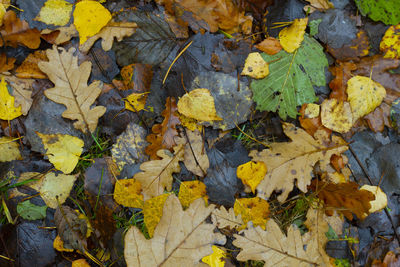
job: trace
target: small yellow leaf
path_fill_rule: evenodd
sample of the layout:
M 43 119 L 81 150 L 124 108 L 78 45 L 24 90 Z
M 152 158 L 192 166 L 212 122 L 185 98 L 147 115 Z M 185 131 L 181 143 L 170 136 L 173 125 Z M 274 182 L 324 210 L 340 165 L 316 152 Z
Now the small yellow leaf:
M 21 106 L 17 107 L 14 106 L 14 101 L 15 101 L 14 97 L 10 95 L 7 88 L 7 84 L 4 79 L 4 77 L 3 77 L 0 83 L 0 119 L 5 120 L 12 120 L 22 115 L 21 108 Z
M 252 198 L 246 198 L 236 199 L 234 206 L 234 211 L 236 215 L 241 215 L 243 221 L 243 225 L 238 230 L 246 228 L 248 222 L 252 220 L 254 227 L 259 226 L 265 230 L 266 223 L 268 219 L 269 213 L 269 205 L 267 201 L 263 199 L 258 197 Z
M 242 180 L 242 182 L 250 187 L 253 193 L 255 193 L 255 190 L 258 185 L 264 178 L 267 172 L 267 167 L 264 162 L 258 161 L 259 162 L 250 161 L 246 163 L 239 166 L 238 166 L 237 170 L 237 174 L 238 178 Z
M 370 201 L 371 207 L 369 210 L 369 213 L 371 213 L 382 210 L 383 209 L 387 206 L 387 195 L 382 191 L 380 187 L 368 185 L 364 185 L 359 189 L 361 190 L 365 190 L 369 191 L 375 195 L 375 200 Z
M 341 101 L 334 99 L 325 99 L 321 105 L 321 119 L 322 125 L 329 129 L 340 133 L 344 133 L 348 132 L 351 128 L 353 124 L 353 116 L 351 108 L 349 103 L 345 101 Z
M 147 92 L 145 93 L 133 93 L 127 96 L 125 102 L 125 109 L 135 112 L 140 112 L 138 111 L 144 110 L 148 93 Z
M 260 79 L 265 78 L 269 73 L 269 65 L 262 57 L 259 52 L 252 52 L 254 53 L 250 53 L 246 59 L 244 67 L 242 72 L 241 75 L 245 75 L 249 76 L 253 78 Z
M 308 103 L 310 104 L 307 104 L 304 115 L 307 119 L 308 117 L 309 119 L 318 117 L 320 113 L 320 105 L 312 103 Z
M 381 104 L 383 100 L 386 95 L 386 91 L 384 87 L 378 83 L 367 77 L 360 76 L 356 76 L 347 81 L 347 88 L 348 100 L 352 110 L 354 123 L 358 119 L 368 114 L 373 111 Z
M 22 158 L 19 150 L 18 145 L 13 138 L 7 137 L 1 137 L 0 140 L 0 162 L 3 162 L 15 160 L 21 160 Z
M 84 259 L 77 259 L 79 260 L 74 260 L 72 263 L 71 267 L 90 267 L 90 264 Z
M 204 183 L 200 181 L 185 181 L 181 183 L 178 197 L 184 209 L 188 208 L 193 201 L 199 198 L 204 198 L 207 204 L 207 202 L 206 187 Z
M 77 137 L 68 135 L 56 134 L 42 134 L 37 132 L 38 135 L 42 140 L 44 147 L 47 151 L 46 153 L 49 158 L 49 161 L 53 164 L 56 169 L 61 171 L 66 174 L 71 173 L 74 169 L 78 162 L 83 149 L 84 142 Z
M 164 204 L 170 194 L 171 193 L 167 193 L 152 198 L 145 201 L 143 209 L 144 223 L 145 224 L 149 234 L 150 238 L 153 237 L 154 231 L 161 218 L 162 217 Z
M 53 242 L 53 248 L 58 251 L 63 252 L 72 252 L 75 250 L 73 249 L 68 249 L 64 247 L 64 243 L 60 237 L 61 236 L 57 235 Z
M 201 121 L 207 121 L 222 120 L 216 113 L 214 99 L 210 93 L 209 89 L 200 88 L 202 89 L 195 89 L 190 92 L 185 94 L 179 101 L 177 105 L 179 113 L 180 113 L 187 117 Z
M 99 32 L 112 18 L 111 13 L 98 2 L 94 1 L 86 0 L 88 1 L 82 1 L 76 4 L 75 9 L 73 13 L 74 19 L 74 24 L 79 34 L 80 40 L 80 45 L 82 45 L 89 37 L 93 36 Z
M 385 34 L 382 39 L 380 45 L 380 50 L 385 53 L 384 54 L 384 58 L 400 59 L 400 24 L 396 25 L 394 25 L 389 27 L 385 33 Z
M 52 24 L 58 26 L 63 26 L 67 24 L 69 22 L 73 6 L 72 4 L 64 0 L 47 0 L 44 5 L 41 9 L 39 14 L 34 20 L 40 21 L 47 24 Z
M 212 247 L 213 253 L 210 255 L 206 256 L 202 258 L 202 261 L 212 267 L 221 267 L 225 266 L 225 260 L 222 259 L 227 257 L 227 255 L 225 252 L 225 251 L 214 245 Z
M 303 42 L 305 30 L 308 22 L 308 18 L 304 18 L 302 19 L 295 19 L 291 26 L 287 27 L 280 31 L 279 36 L 279 40 L 281 45 L 285 51 L 289 53 L 293 53 L 296 49 L 300 47 L 302 40 Z
M 137 181 L 134 179 L 120 179 L 122 180 L 117 180 L 114 191 L 114 200 L 119 204 L 127 207 L 136 208 L 143 208 L 143 195 L 141 195 L 141 184 Z

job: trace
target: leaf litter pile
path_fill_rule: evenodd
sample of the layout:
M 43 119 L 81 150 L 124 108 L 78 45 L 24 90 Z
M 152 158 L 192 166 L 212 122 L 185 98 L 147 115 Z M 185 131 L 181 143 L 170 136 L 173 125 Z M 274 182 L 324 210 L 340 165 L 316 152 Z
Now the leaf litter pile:
M 400 11 L 397 0 L 218 0 L 144 0 L 140 1 L 114 0 L 1 0 L 0 5 L 0 252 L 0 266 L 349 266 L 400 266 L 400 260 L 400 43 Z

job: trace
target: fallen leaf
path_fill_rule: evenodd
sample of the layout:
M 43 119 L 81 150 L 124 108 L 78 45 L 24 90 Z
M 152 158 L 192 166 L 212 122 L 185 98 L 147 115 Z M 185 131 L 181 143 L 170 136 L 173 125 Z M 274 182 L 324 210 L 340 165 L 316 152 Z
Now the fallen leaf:
M 305 111 L 310 109 L 308 107 L 311 105 L 315 105 L 316 104 L 309 103 L 311 104 L 303 104 L 299 112 L 300 112 L 301 116 L 299 117 L 299 121 L 301 126 L 306 132 L 312 136 L 319 130 L 323 130 L 328 132 L 329 136 L 331 132 L 332 131 L 322 125 L 320 113 L 319 108 L 320 110 L 320 105 L 317 105 L 318 107 L 318 116 L 316 117 L 312 117 L 315 116 L 316 111 L 315 111 L 317 108 L 313 108 L 313 112 L 312 115 L 310 111 Z
M 340 101 L 347 101 L 347 93 L 346 95 L 347 84 L 348 80 L 353 76 L 351 72 L 357 68 L 355 64 L 351 62 L 345 62 L 337 61 L 336 65 L 335 66 L 330 68 L 330 72 L 336 77 L 329 83 L 329 86 L 332 90 L 330 95 L 329 98 L 334 98 Z
M 149 155 L 151 159 L 158 159 L 157 151 L 164 148 L 170 149 L 177 144 L 173 138 L 178 135 L 176 128 L 176 126 L 180 124 L 180 121 L 177 112 L 178 109 L 176 105 L 175 98 L 171 97 L 167 97 L 165 105 L 165 110 L 160 114 L 165 118 L 161 124 L 155 124 L 152 128 L 152 134 L 147 135 L 146 140 L 151 144 L 146 147 L 145 151 L 147 155 Z
M 115 202 L 126 207 L 143 209 L 143 197 L 141 194 L 141 184 L 137 181 L 134 179 L 120 179 L 118 180 L 117 180 L 115 185 L 114 194 L 113 194 Z
M 253 193 L 255 193 L 255 190 L 258 185 L 264 178 L 267 172 L 267 167 L 265 163 L 261 161 L 257 162 L 250 161 L 246 163 L 239 166 L 238 165 L 237 172 L 237 177 L 242 180 L 242 182 L 250 187 Z
M 265 60 L 261 57 L 260 53 L 255 52 L 251 53 L 250 53 L 246 59 L 245 64 L 241 73 L 241 75 L 246 75 L 252 78 L 259 79 L 265 78 L 269 73 L 269 70 L 268 63 L 264 61 Z
M 166 200 L 163 210 L 163 214 L 160 221 L 155 229 L 153 238 L 149 240 L 145 238 L 138 228 L 132 227 L 128 230 L 125 236 L 125 243 L 124 254 L 127 266 L 195 266 L 203 257 L 212 253 L 211 244 L 224 244 L 226 240 L 225 236 L 213 232 L 215 226 L 205 221 L 214 209 L 214 205 L 205 206 L 202 199 L 195 200 L 186 211 L 183 211 L 180 203 L 177 197 L 172 193 Z
M 215 105 L 213 96 L 211 95 L 209 90 L 204 88 L 196 89 L 186 94 L 180 98 L 177 105 L 179 113 L 180 113 L 187 117 L 201 121 L 206 121 L 223 120 L 216 113 Z
M 213 223 L 216 224 L 219 229 L 228 228 L 232 229 L 230 230 L 236 229 L 240 226 L 244 225 L 244 223 L 241 217 L 241 214 L 236 215 L 232 207 L 228 210 L 226 210 L 224 206 L 222 206 L 218 209 L 216 209 L 212 212 L 211 217 Z
M 80 40 L 80 45 L 84 44 L 88 38 L 95 35 L 110 21 L 112 17 L 109 11 L 105 8 L 97 1 L 81 1 L 76 4 L 73 14 L 74 20 L 74 24 L 79 34 Z
M 20 155 L 19 147 L 15 139 L 9 137 L 3 136 L 4 137 L 0 137 L 0 162 L 6 162 L 16 160 L 21 160 L 22 158 L 21 153 Z
M 0 26 L 4 25 L 3 24 L 3 21 L 5 13 L 6 13 L 6 9 L 9 7 L 11 0 L 2 0 L 0 4 Z
M 386 31 L 380 43 L 380 49 L 384 54 L 384 58 L 395 58 L 399 59 L 400 57 L 400 24 L 396 25 L 394 25 L 389 27 Z
M 46 29 L 42 30 L 41 34 L 42 38 L 46 40 L 47 42 L 52 44 L 59 45 L 63 44 L 67 42 L 73 38 L 78 36 L 78 33 L 76 29 L 74 24 L 72 24 L 64 27 L 60 27 L 55 30 Z
M 128 95 L 125 100 L 125 109 L 135 112 L 138 112 L 145 109 L 146 100 L 147 100 L 148 93 L 133 93 L 129 95 Z
M 9 58 L 5 53 L 1 53 L 0 56 L 0 73 L 5 72 L 6 72 L 13 69 L 14 68 L 14 64 L 16 60 L 15 58 Z
M 310 183 L 312 178 L 311 174 L 314 166 L 318 161 L 322 167 L 330 163 L 330 157 L 334 154 L 340 154 L 348 149 L 346 142 L 339 137 L 333 136 L 332 141 L 327 142 L 319 138 L 314 138 L 301 129 L 296 127 L 292 124 L 284 122 L 283 127 L 285 133 L 293 142 L 274 143 L 270 144 L 270 149 L 265 149 L 260 152 L 254 150 L 250 152 L 249 156 L 255 161 L 263 161 L 268 167 L 268 171 L 264 179 L 257 187 L 257 195 L 262 198 L 267 199 L 275 190 L 283 192 L 277 197 L 280 202 L 284 201 L 293 189 L 293 182 L 297 180 L 297 187 L 303 192 L 307 192 L 307 187 Z
M 42 8 L 41 7 L 40 12 L 38 15 L 34 20 L 40 21 L 47 24 L 52 24 L 58 26 L 63 26 L 67 24 L 69 22 L 73 6 L 74 5 L 64 0 L 47 0 L 44 4 Z
M 206 174 L 210 164 L 209 161 L 204 144 L 203 138 L 200 132 L 197 130 L 193 131 L 187 130 L 185 131 L 187 139 L 187 142 L 185 142 L 185 148 L 184 163 L 186 168 L 194 174 L 203 178 Z
M 31 29 L 26 21 L 20 20 L 12 10 L 10 10 L 5 14 L 3 22 L 4 24 L 0 29 L 0 31 L 2 38 L 0 38 L 0 46 L 9 46 L 16 47 L 19 45 L 23 45 L 29 48 L 33 49 L 37 49 L 39 46 L 41 41 L 40 38 L 40 32 L 36 29 Z
M 369 213 L 371 213 L 379 211 L 383 209 L 387 206 L 388 201 L 387 199 L 387 195 L 382 191 L 380 187 L 368 185 L 364 185 L 359 189 L 362 190 L 366 190 L 374 194 L 376 200 L 370 201 L 371 207 L 369 210 Z
M 372 20 L 377 21 L 381 21 L 386 24 L 393 25 L 400 23 L 400 12 L 397 5 L 398 4 L 397 0 L 387 0 L 383 1 L 367 0 L 354 0 L 361 14 L 365 16 L 368 15 Z
M 289 53 L 293 53 L 295 50 L 299 48 L 304 38 L 305 30 L 308 22 L 308 18 L 303 18 L 301 19 L 295 19 L 292 24 L 288 27 L 283 29 L 279 32 L 279 41 L 282 47 L 285 51 Z
M 37 132 L 37 134 L 42 140 L 42 142 L 46 151 L 46 155 L 49 157 L 49 161 L 53 164 L 56 169 L 61 171 L 66 174 L 72 173 L 80 158 L 80 156 L 83 150 L 84 142 L 77 137 L 68 135 L 56 134 L 44 134 Z
M 123 80 L 123 84 L 126 86 L 125 90 L 129 89 L 133 89 L 134 92 L 138 93 L 142 93 L 149 92 L 150 90 L 151 83 L 153 76 L 152 66 L 148 64 L 135 63 L 137 64 L 131 64 L 123 67 L 120 72 Z
M 200 181 L 194 180 L 196 181 L 182 181 L 180 185 L 178 197 L 182 205 L 183 209 L 184 209 L 188 208 L 193 201 L 199 198 L 203 198 L 205 201 L 205 203 L 207 203 L 208 195 L 207 197 L 206 187 L 204 183 Z
M 337 60 L 359 60 L 359 58 L 366 56 L 369 54 L 370 43 L 368 35 L 364 30 L 361 30 L 357 32 L 357 38 L 352 40 L 350 44 L 346 44 L 341 47 L 337 48 L 332 47 L 328 45 L 327 47 L 327 51 Z
M 227 257 L 227 256 L 226 252 L 218 247 L 213 245 L 212 247 L 213 253 L 210 255 L 206 256 L 202 258 L 202 261 L 212 267 L 224 267 L 225 265 L 225 260 L 222 259 Z
M 322 125 L 331 130 L 341 133 L 345 133 L 349 131 L 352 127 L 355 120 L 353 122 L 353 115 L 350 103 L 344 101 L 340 101 L 334 98 L 330 99 L 326 99 L 322 102 L 321 107 L 321 119 Z
M 154 234 L 154 231 L 160 220 L 163 214 L 163 208 L 166 201 L 170 194 L 171 193 L 167 193 L 152 198 L 145 201 L 143 207 L 144 225 L 145 223 L 150 238 L 152 238 Z
M 334 5 L 328 0 L 307 0 L 307 2 L 309 2 L 311 6 L 317 9 L 321 10 L 325 10 L 329 9 L 334 8 Z
M 73 249 L 68 249 L 64 248 L 63 242 L 64 243 L 61 239 L 62 238 L 58 235 L 57 235 L 53 242 L 53 248 L 58 251 L 61 252 L 72 252 L 75 250 Z
M 72 261 L 71 266 L 72 267 L 90 267 L 90 264 L 84 259 L 80 259 Z
M 37 220 L 46 218 L 46 214 L 47 206 L 39 206 L 31 203 L 30 200 L 27 200 L 22 202 L 18 203 L 17 208 L 17 212 L 23 219 L 30 220 Z
M 184 149 L 182 145 L 177 145 L 179 146 L 174 147 L 174 154 L 172 154 L 167 150 L 160 150 L 156 153 L 162 160 L 152 160 L 141 164 L 140 169 L 143 171 L 135 174 L 133 178 L 140 182 L 142 186 L 142 193 L 144 197 L 144 200 L 161 195 L 165 189 L 170 192 L 172 185 L 172 179 L 173 181 L 172 173 L 179 173 L 180 171 L 179 161 L 183 161 L 184 157 Z
M 237 198 L 234 205 L 233 209 L 236 215 L 241 215 L 243 222 L 242 226 L 239 228 L 240 230 L 246 228 L 248 222 L 252 221 L 254 226 L 259 226 L 265 230 L 265 225 L 269 218 L 269 205 L 267 201 L 263 199 L 258 197 L 252 198 Z
M 9 121 L 14 119 L 22 115 L 21 108 L 21 106 L 15 107 L 14 101 L 15 101 L 14 97 L 10 95 L 8 91 L 7 84 L 3 76 L 2 79 L 0 83 L 0 119 Z
M 348 99 L 352 110 L 353 116 L 353 122 L 371 112 L 382 103 L 383 100 L 386 95 L 386 91 L 384 87 L 370 78 L 361 76 L 355 76 L 348 81 L 348 85 L 347 89 Z
M 67 110 L 63 112 L 62 116 L 72 120 L 79 120 L 74 123 L 74 127 L 82 131 L 91 133 L 96 129 L 98 120 L 105 112 L 106 108 L 102 106 L 91 107 L 94 102 L 101 92 L 100 82 L 96 81 L 87 86 L 87 81 L 91 71 L 91 63 L 87 60 L 78 67 L 78 58 L 73 55 L 75 49 L 71 48 L 67 51 L 63 48 L 58 48 L 55 46 L 51 49 L 46 50 L 48 62 L 41 61 L 38 65 L 40 70 L 44 72 L 56 86 L 43 92 L 47 97 L 55 102 L 66 106 Z M 92 1 L 79 2 L 81 3 L 92 2 Z
M 33 79 L 21 79 L 14 76 L 2 75 L 1 73 L 0 76 L 2 78 L 4 77 L 5 81 L 12 87 L 12 94 L 15 98 L 15 106 L 21 106 L 21 111 L 23 115 L 27 115 L 33 101 L 31 97 L 33 89 L 32 85 L 36 81 Z
M 16 72 L 16 76 L 19 78 L 30 79 L 28 78 L 39 79 L 46 79 L 47 75 L 45 74 L 39 69 L 38 64 L 41 61 L 46 61 L 48 60 L 46 54 L 46 52 L 42 50 L 36 50 L 35 52 L 28 55 L 19 67 L 15 70 Z
M 270 55 L 273 55 L 281 51 L 282 47 L 280 44 L 279 40 L 276 40 L 278 39 L 271 37 L 269 37 L 265 39 L 260 43 L 254 46 L 256 47 L 256 48 Z

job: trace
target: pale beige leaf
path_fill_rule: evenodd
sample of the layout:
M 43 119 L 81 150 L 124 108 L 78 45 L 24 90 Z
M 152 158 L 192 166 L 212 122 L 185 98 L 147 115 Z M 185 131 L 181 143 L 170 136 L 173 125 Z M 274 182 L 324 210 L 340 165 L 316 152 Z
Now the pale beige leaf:
M 107 25 L 100 30 L 100 32 L 93 36 L 88 38 L 84 44 L 80 45 L 79 50 L 84 53 L 87 53 L 92 46 L 98 39 L 102 38 L 102 47 L 105 52 L 111 49 L 115 37 L 119 42 L 125 37 L 127 37 L 136 32 L 137 24 L 133 22 L 118 22 L 110 21 Z
M 49 34 L 55 31 L 57 31 L 59 32 L 57 36 L 51 43 L 58 45 L 60 45 L 72 39 L 70 38 L 77 37 L 78 35 L 78 33 L 76 29 L 74 24 L 73 23 L 68 26 L 62 27 L 57 28 L 56 30 L 46 29 L 42 30 L 41 32 L 42 36 L 45 34 Z
M 194 131 L 186 130 L 188 141 L 185 146 L 184 159 L 184 163 L 187 169 L 196 175 L 203 177 L 207 174 L 207 171 L 209 167 L 209 160 L 206 151 L 204 147 L 204 142 L 201 133 L 197 130 Z
M 12 93 L 12 94 L 15 98 L 15 106 L 21 106 L 21 111 L 23 115 L 27 115 L 28 112 L 31 106 L 33 101 L 31 97 L 32 93 L 32 85 L 35 80 L 33 79 L 23 79 L 12 76 L 0 74 L 0 79 L 4 77 L 5 81 L 13 88 Z
M 233 241 L 233 245 L 242 249 L 236 259 L 240 261 L 255 260 L 264 260 L 265 262 L 264 266 L 267 267 L 271 266 L 278 267 L 297 266 L 295 267 L 318 266 L 324 266 L 321 260 L 318 256 L 318 251 L 314 250 L 313 251 L 305 250 L 304 247 L 308 244 L 303 243 L 300 232 L 293 224 L 288 228 L 287 235 L 284 235 L 279 227 L 274 220 L 271 219 L 267 221 L 266 230 L 262 230 L 261 227 L 250 227 L 244 231 L 244 236 L 235 234 L 234 237 L 237 238 Z
M 133 266 L 137 267 L 146 266 L 196 266 L 203 256 L 212 254 L 212 250 L 211 246 L 215 243 L 222 244 L 226 242 L 226 237 L 218 233 L 214 233 L 215 225 L 204 222 L 214 209 L 214 205 L 205 206 L 203 199 L 198 199 L 193 202 L 187 210 L 183 211 L 178 198 L 173 194 L 168 197 L 165 203 L 163 210 L 163 214 L 160 221 L 155 229 L 153 238 L 149 240 L 145 238 L 138 228 L 132 226 L 125 235 L 125 244 L 124 253 L 127 266 Z
M 18 141 L 12 138 L 4 136 L 5 137 L 0 137 L 0 162 L 4 162 L 16 160 L 21 160 L 22 158 L 19 149 Z
M 330 163 L 330 157 L 334 154 L 339 155 L 348 149 L 346 142 L 342 139 L 338 137 L 333 137 L 333 141 L 327 142 L 327 140 L 315 139 L 301 128 L 297 128 L 292 124 L 284 122 L 283 127 L 285 133 L 293 142 L 272 143 L 269 149 L 265 149 L 260 152 L 255 150 L 251 151 L 249 155 L 255 161 L 263 161 L 268 167 L 268 171 L 265 177 L 257 187 L 257 196 L 265 199 L 269 197 L 274 190 L 283 192 L 278 196 L 278 200 L 282 203 L 286 199 L 288 195 L 293 189 L 295 180 L 298 188 L 302 191 L 307 193 L 307 185 L 309 185 L 312 178 L 311 174 L 314 166 L 318 161 L 322 167 Z
M 179 173 L 180 171 L 179 161 L 183 161 L 184 157 L 184 149 L 183 145 L 179 145 L 173 148 L 176 153 L 172 154 L 167 150 L 158 150 L 157 155 L 163 159 L 159 160 L 154 160 L 146 162 L 141 164 L 140 168 L 142 172 L 136 174 L 133 178 L 140 182 L 142 186 L 142 193 L 145 200 L 155 197 L 164 193 L 164 190 L 170 191 L 171 189 L 173 179 L 172 174 L 175 173 Z
M 91 62 L 87 61 L 78 66 L 78 57 L 73 55 L 75 49 L 71 48 L 67 51 L 63 48 L 59 48 L 53 45 L 53 49 L 45 50 L 49 61 L 47 62 L 43 61 L 38 64 L 39 68 L 48 76 L 50 80 L 54 83 L 55 87 L 46 90 L 44 93 L 48 98 L 57 103 L 65 105 L 68 108 L 63 112 L 62 117 L 74 120 L 78 120 L 74 123 L 74 127 L 84 132 L 92 132 L 97 128 L 98 119 L 105 113 L 106 108 L 102 106 L 98 106 L 92 107 L 96 99 L 101 94 L 100 81 L 95 81 L 88 86 L 87 82 L 91 72 Z
M 227 211 L 224 206 L 222 206 L 218 209 L 216 209 L 212 212 L 211 217 L 211 218 L 214 224 L 216 224 L 219 229 L 225 228 L 228 227 L 231 229 L 235 229 L 242 225 L 243 225 L 243 220 L 241 219 L 241 215 L 236 216 L 234 211 L 232 207 Z

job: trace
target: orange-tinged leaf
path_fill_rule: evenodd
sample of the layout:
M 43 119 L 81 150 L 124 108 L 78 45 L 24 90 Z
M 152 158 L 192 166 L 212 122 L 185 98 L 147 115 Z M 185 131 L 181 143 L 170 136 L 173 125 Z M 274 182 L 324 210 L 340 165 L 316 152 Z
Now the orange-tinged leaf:
M 14 97 L 10 95 L 7 88 L 7 84 L 4 79 L 4 77 L 3 77 L 0 83 L 0 119 L 5 120 L 12 120 L 22 115 L 21 108 L 21 106 L 15 107 L 15 101 Z
M 57 235 L 53 242 L 53 248 L 58 251 L 63 252 L 73 252 L 74 250 L 75 249 L 70 249 L 64 248 L 63 244 L 65 243 L 62 240 L 59 235 Z
M 213 252 L 212 254 L 202 258 L 202 261 L 212 267 L 224 267 L 225 265 L 225 260 L 222 259 L 228 256 L 227 255 L 225 251 L 214 245 L 212 247 Z
M 330 72 L 336 77 L 329 83 L 329 87 L 330 87 L 332 91 L 330 95 L 330 98 L 334 98 L 338 100 L 345 101 L 347 100 L 347 96 L 346 92 L 347 86 L 347 81 L 353 76 L 351 72 L 357 68 L 355 64 L 351 62 L 345 62 L 337 61 L 337 62 L 336 66 L 330 68 Z
M 265 39 L 260 43 L 254 46 L 258 49 L 270 55 L 273 55 L 277 53 L 282 50 L 282 47 L 278 39 L 271 37 L 269 37 Z
M 84 44 L 88 38 L 93 36 L 99 32 L 112 18 L 111 13 L 98 2 L 89 0 L 87 1 L 81 1 L 75 5 L 75 9 L 73 13 L 74 20 L 74 24 L 79 34 L 80 40 L 80 45 Z
M 3 54 L 0 54 L 0 73 L 8 71 L 14 68 L 14 64 L 16 59 L 14 58 L 8 58 L 5 53 L 1 53 Z
M 84 259 L 77 259 L 79 260 L 74 260 L 72 263 L 71 267 L 90 267 L 91 265 Z
M 199 198 L 204 198 L 204 199 L 207 204 L 207 200 L 208 198 L 206 192 L 206 187 L 204 183 L 200 181 L 185 181 L 180 184 L 180 187 L 178 196 L 183 208 L 185 209 L 188 208 L 193 201 Z
M 125 100 L 125 109 L 135 112 L 140 112 L 138 111 L 144 110 L 148 94 L 149 93 L 133 93 L 129 95 L 128 95 Z
M 320 107 L 318 104 L 318 116 L 314 117 L 315 109 L 311 115 L 309 107 L 311 105 L 317 105 L 315 104 L 303 104 L 299 112 L 300 112 L 301 116 L 299 117 L 299 121 L 301 126 L 306 132 L 312 136 L 319 130 L 323 130 L 327 132 L 328 135 L 330 135 L 332 131 L 322 125 L 320 113 Z
M 252 221 L 254 226 L 259 226 L 265 230 L 266 223 L 269 218 L 269 205 L 267 201 L 263 199 L 258 197 L 252 198 L 244 198 L 236 199 L 234 206 L 234 210 L 236 215 L 240 214 L 243 221 L 243 225 L 240 229 L 246 228 L 248 222 Z
M 163 209 L 165 202 L 170 194 L 171 193 L 166 193 L 147 200 L 145 202 L 143 208 L 144 224 L 145 224 L 149 234 L 150 238 L 152 238 L 154 234 L 154 230 L 158 224 L 163 214 Z
M 37 64 L 41 61 L 48 61 L 48 59 L 44 50 L 38 50 L 28 55 L 23 62 L 16 70 L 16 76 L 19 78 L 23 78 L 28 79 L 26 78 L 41 79 L 46 79 L 47 75 L 40 70 Z
M 142 93 L 150 91 L 151 82 L 153 75 L 152 66 L 148 64 L 135 63 L 125 66 L 121 69 L 121 75 L 125 86 L 124 90 L 133 89 L 134 92 L 138 93 Z
M 238 178 L 242 180 L 242 182 L 250 187 L 253 193 L 255 193 L 255 190 L 258 185 L 264 178 L 267 172 L 267 167 L 265 163 L 261 161 L 256 162 L 252 161 L 250 161 L 246 163 L 239 166 L 238 166 L 237 170 L 237 174 Z
M 388 202 L 387 195 L 382 191 L 380 187 L 376 186 L 367 185 L 363 185 L 360 189 L 361 190 L 366 190 L 374 194 L 375 198 L 373 201 L 370 201 L 371 207 L 369 210 L 369 213 L 371 213 L 379 211 L 383 209 L 387 206 Z
M 126 207 L 137 208 L 143 208 L 143 195 L 141 195 L 141 184 L 137 181 L 134 179 L 119 179 L 121 180 L 117 180 L 115 185 L 114 192 L 113 197 L 114 195 L 114 199 L 117 203 Z
M 400 24 L 396 25 L 391 26 L 386 30 L 385 34 L 382 39 L 380 45 L 380 50 L 384 53 L 384 57 L 387 58 L 395 58 L 399 59 L 400 57 Z
M 293 53 L 297 48 L 299 48 L 304 38 L 304 35 L 306 27 L 308 22 L 308 18 L 304 18 L 300 19 L 295 19 L 292 24 L 292 25 L 280 31 L 279 36 L 279 40 L 281 45 L 285 51 L 289 53 Z

